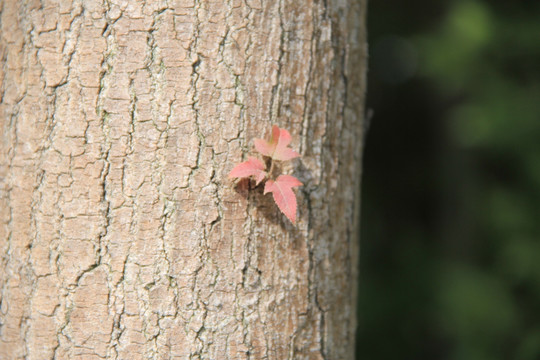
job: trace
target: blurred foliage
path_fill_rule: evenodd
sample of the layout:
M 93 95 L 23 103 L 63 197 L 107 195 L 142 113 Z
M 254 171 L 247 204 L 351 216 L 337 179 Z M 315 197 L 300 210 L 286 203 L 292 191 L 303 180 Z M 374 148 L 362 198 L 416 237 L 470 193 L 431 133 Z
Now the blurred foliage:
M 359 322 L 357 358 L 363 360 L 407 359 L 490 360 L 540 360 L 540 0 L 473 0 L 409 1 L 370 1 L 368 28 L 370 33 L 370 65 L 367 105 L 374 113 L 364 155 Z

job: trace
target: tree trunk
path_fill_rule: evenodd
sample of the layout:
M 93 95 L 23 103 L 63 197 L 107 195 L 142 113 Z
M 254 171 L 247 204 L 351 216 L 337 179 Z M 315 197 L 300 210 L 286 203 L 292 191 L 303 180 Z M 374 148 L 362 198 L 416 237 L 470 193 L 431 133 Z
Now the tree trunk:
M 365 0 L 289 0 L 53 1 L 1 0 L 0 132 L 0 359 L 352 359 L 354 347 L 357 257 L 357 231 L 360 155 L 362 139 L 361 114 L 365 82 Z M 252 153 L 253 139 L 268 136 L 272 123 L 288 129 L 293 137 L 292 147 L 303 156 L 284 169 L 305 183 L 298 191 L 298 224 L 292 225 L 260 189 L 243 190 L 226 177 L 234 165 Z

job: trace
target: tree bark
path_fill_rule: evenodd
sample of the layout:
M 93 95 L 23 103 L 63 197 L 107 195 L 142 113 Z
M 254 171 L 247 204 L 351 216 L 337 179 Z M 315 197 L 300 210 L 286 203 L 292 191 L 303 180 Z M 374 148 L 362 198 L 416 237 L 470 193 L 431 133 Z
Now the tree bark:
M 357 230 L 363 103 L 366 65 L 365 0 L 293 0 L 49 1 L 1 0 L 0 133 L 0 359 L 352 359 L 354 348 L 357 257 Z M 293 137 L 292 147 L 303 155 L 283 170 L 300 178 L 298 224 L 293 226 L 261 190 L 237 187 L 226 177 L 231 168 L 252 152 L 253 138 L 268 137 L 272 123 L 288 129 Z

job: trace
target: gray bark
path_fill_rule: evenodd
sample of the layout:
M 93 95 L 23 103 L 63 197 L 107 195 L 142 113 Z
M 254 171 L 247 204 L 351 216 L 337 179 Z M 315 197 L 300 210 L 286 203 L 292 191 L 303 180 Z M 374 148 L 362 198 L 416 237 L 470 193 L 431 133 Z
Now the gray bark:
M 366 60 L 365 0 L 299 0 L 53 1 L 1 0 L 0 79 L 0 359 L 352 359 L 354 348 L 357 258 L 358 202 Z M 226 176 L 233 166 L 252 153 L 253 138 L 268 137 L 272 123 L 288 129 L 293 137 L 292 147 L 303 156 L 283 168 L 305 184 L 298 192 L 298 223 L 294 226 L 281 214 L 270 197 L 259 190 L 238 189 Z

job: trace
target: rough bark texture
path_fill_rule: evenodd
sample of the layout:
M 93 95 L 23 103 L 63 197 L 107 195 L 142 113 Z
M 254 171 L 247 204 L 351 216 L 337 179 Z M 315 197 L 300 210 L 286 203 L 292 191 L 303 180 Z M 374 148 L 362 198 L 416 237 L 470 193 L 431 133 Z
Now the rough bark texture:
M 353 359 L 357 254 L 357 202 L 362 135 L 361 116 L 365 77 L 365 2 L 360 0 L 294 0 L 44 1 L 1 0 L 0 79 L 0 359 Z M 252 139 L 268 135 L 273 123 L 289 129 L 294 138 L 292 146 L 303 155 L 284 168 L 306 184 L 299 191 L 299 222 L 293 227 L 261 189 L 237 189 L 226 174 L 252 151 Z

